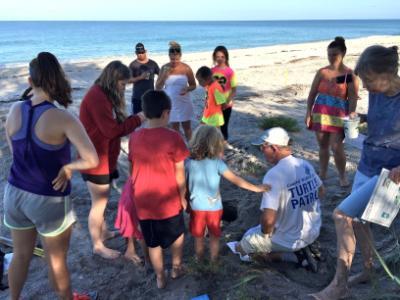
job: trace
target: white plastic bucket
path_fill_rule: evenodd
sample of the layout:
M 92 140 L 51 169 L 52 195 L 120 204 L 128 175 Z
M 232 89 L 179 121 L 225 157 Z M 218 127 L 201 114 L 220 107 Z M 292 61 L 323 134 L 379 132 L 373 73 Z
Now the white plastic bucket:
M 359 133 L 359 129 L 358 127 L 360 122 L 360 118 L 358 116 L 354 118 L 345 118 L 344 121 L 344 127 L 345 137 L 349 139 L 354 139 L 358 137 Z

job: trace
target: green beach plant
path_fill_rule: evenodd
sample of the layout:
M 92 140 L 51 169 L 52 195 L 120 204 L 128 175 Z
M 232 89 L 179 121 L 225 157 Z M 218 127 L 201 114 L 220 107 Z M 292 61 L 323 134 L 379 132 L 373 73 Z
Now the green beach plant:
M 275 127 L 281 127 L 285 129 L 286 131 L 291 132 L 299 132 L 300 128 L 296 119 L 290 117 L 282 116 L 272 116 L 274 117 L 262 116 L 259 122 L 259 127 L 264 130 Z

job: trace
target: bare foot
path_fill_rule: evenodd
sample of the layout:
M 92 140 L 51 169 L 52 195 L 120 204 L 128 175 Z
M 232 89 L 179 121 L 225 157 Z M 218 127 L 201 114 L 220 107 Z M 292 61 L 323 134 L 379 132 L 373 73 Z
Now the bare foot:
M 124 257 L 127 259 L 131 261 L 134 265 L 139 266 L 143 266 L 143 260 L 135 253 L 126 253 L 125 252 Z
M 173 279 L 177 279 L 185 275 L 186 271 L 186 270 L 183 265 L 176 265 L 178 266 L 173 266 L 171 272 L 171 278 Z
M 103 245 L 104 246 L 94 249 L 93 248 L 93 253 L 98 255 L 105 259 L 114 259 L 118 258 L 121 254 L 119 251 L 107 248 Z
M 166 286 L 166 276 L 164 271 L 161 276 L 156 275 L 157 288 L 160 289 L 164 289 Z
M 326 172 L 318 172 L 318 175 L 321 180 L 326 180 L 327 179 L 327 175 Z
M 348 177 L 342 177 L 344 178 L 340 178 L 340 187 L 348 187 L 350 184 L 347 178 Z
M 348 287 L 340 288 L 332 283 L 330 285 L 323 290 L 317 293 L 311 294 L 309 296 L 314 299 L 319 300 L 336 300 L 348 298 L 350 293 Z
M 364 271 L 354 275 L 350 276 L 348 280 L 348 286 L 350 287 L 354 286 L 358 284 L 365 283 L 367 283 L 372 280 L 371 279 L 372 275 L 372 271 L 371 270 L 367 271 L 364 270 Z
M 102 233 L 101 239 L 103 242 L 107 240 L 115 238 L 119 233 L 118 231 L 113 231 L 107 230 Z

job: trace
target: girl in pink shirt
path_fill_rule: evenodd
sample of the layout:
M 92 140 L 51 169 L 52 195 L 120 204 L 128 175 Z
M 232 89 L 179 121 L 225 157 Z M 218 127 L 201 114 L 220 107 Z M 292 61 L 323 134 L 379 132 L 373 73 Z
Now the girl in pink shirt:
M 236 94 L 236 89 L 237 85 L 235 72 L 233 70 L 229 65 L 229 54 L 227 48 L 224 46 L 217 46 L 213 53 L 213 60 L 214 66 L 212 69 L 213 76 L 220 84 L 223 87 L 227 101 L 223 106 L 224 123 L 221 127 L 221 131 L 226 141 L 228 138 L 228 128 L 230 116 L 232 111 L 233 103 L 233 99 Z

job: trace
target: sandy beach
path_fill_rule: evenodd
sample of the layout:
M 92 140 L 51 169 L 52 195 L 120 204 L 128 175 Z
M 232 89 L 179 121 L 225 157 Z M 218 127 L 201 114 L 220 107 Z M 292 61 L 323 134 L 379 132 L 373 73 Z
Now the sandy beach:
M 333 275 L 336 255 L 336 235 L 331 213 L 340 201 L 350 193 L 350 188 L 340 188 L 336 170 L 331 159 L 326 185 L 328 194 L 322 202 L 323 222 L 319 242 L 325 261 L 321 262 L 317 275 L 288 263 L 263 264 L 259 263 L 250 264 L 240 263 L 238 257 L 229 252 L 226 246 L 222 244 L 220 266 L 209 272 L 211 268 L 201 268 L 193 262 L 193 241 L 190 235 L 186 235 L 184 260 L 188 267 L 189 273 L 180 280 L 170 280 L 166 289 L 162 291 L 157 290 L 154 275 L 120 258 L 114 261 L 108 261 L 92 255 L 87 223 L 87 218 L 90 206 L 90 196 L 84 183 L 78 174 L 74 175 L 72 196 L 79 221 L 75 226 L 69 253 L 69 264 L 74 291 L 98 290 L 101 299 L 188 299 L 206 293 L 213 299 L 306 299 L 307 294 L 320 290 L 329 282 Z M 293 134 L 295 155 L 308 160 L 318 169 L 318 147 L 313 133 L 306 129 L 303 121 L 306 107 L 306 101 L 312 80 L 317 70 L 327 65 L 326 48 L 329 41 L 320 42 L 230 50 L 230 65 L 236 71 L 239 85 L 230 124 L 230 139 L 233 149 L 226 151 L 225 158 L 231 168 L 252 182 L 261 182 L 263 175 L 271 166 L 266 164 L 258 150 L 250 146 L 250 141 L 259 135 L 261 131 L 258 127 L 260 117 L 284 115 L 296 118 L 302 131 Z M 28 68 L 20 66 L 0 68 L 0 162 L 2 166 L 0 173 L 0 194 L 2 198 L 12 156 L 5 142 L 4 124 L 9 106 L 18 99 L 27 86 Z M 224 225 L 222 243 L 238 239 L 250 227 L 258 223 L 260 195 L 239 189 L 224 181 L 221 188 L 222 197 L 237 204 L 240 216 L 236 221 Z M 134 58 L 132 53 L 131 57 L 110 57 L 86 61 L 63 63 L 63 67 L 72 84 L 74 104 L 69 109 L 77 114 L 82 98 L 107 63 L 117 58 L 128 65 Z M 23 292 L 23 299 L 56 299 L 47 279 L 47 268 L 44 260 L 35 257 L 32 262 L 28 279 Z M 355 286 L 350 299 L 393 299 L 398 296 L 398 288 L 379 266 L 374 283 Z M 370 45 L 379 44 L 386 46 L 400 45 L 400 36 L 373 36 L 364 38 L 346 40 L 347 52 L 344 63 L 353 69 L 361 52 Z M 373 226 L 377 249 L 384 257 L 393 250 L 397 242 L 391 231 L 382 227 Z M 194 72 L 202 65 L 211 65 L 212 44 L 209 52 L 187 53 L 183 44 L 183 61 L 191 66 Z M 346 144 L 348 178 L 352 181 L 361 151 Z M 113 225 L 120 195 L 114 189 L 107 208 L 106 217 L 109 226 Z M 198 87 L 192 94 L 197 121 L 202 113 L 204 91 Z M 127 162 L 126 154 L 122 150 L 118 165 L 122 174 L 116 185 L 122 186 L 126 180 Z M 361 83 L 357 112 L 366 113 L 368 104 L 368 95 Z M 125 241 L 120 237 L 107 242 L 108 246 L 121 251 L 125 250 Z M 169 56 L 152 56 L 149 48 L 149 57 L 157 62 L 160 66 L 167 62 Z M 362 267 L 360 255 L 358 251 L 351 271 L 360 271 Z M 126 98 L 129 109 L 132 89 L 129 85 L 126 90 Z M 8 291 L 0 291 L 0 299 L 8 299 Z M 400 222 L 396 219 L 392 228 L 399 232 Z M 9 232 L 2 226 L 0 234 L 9 236 Z M 126 151 L 126 138 L 122 146 Z M 194 121 L 193 129 L 199 122 Z

